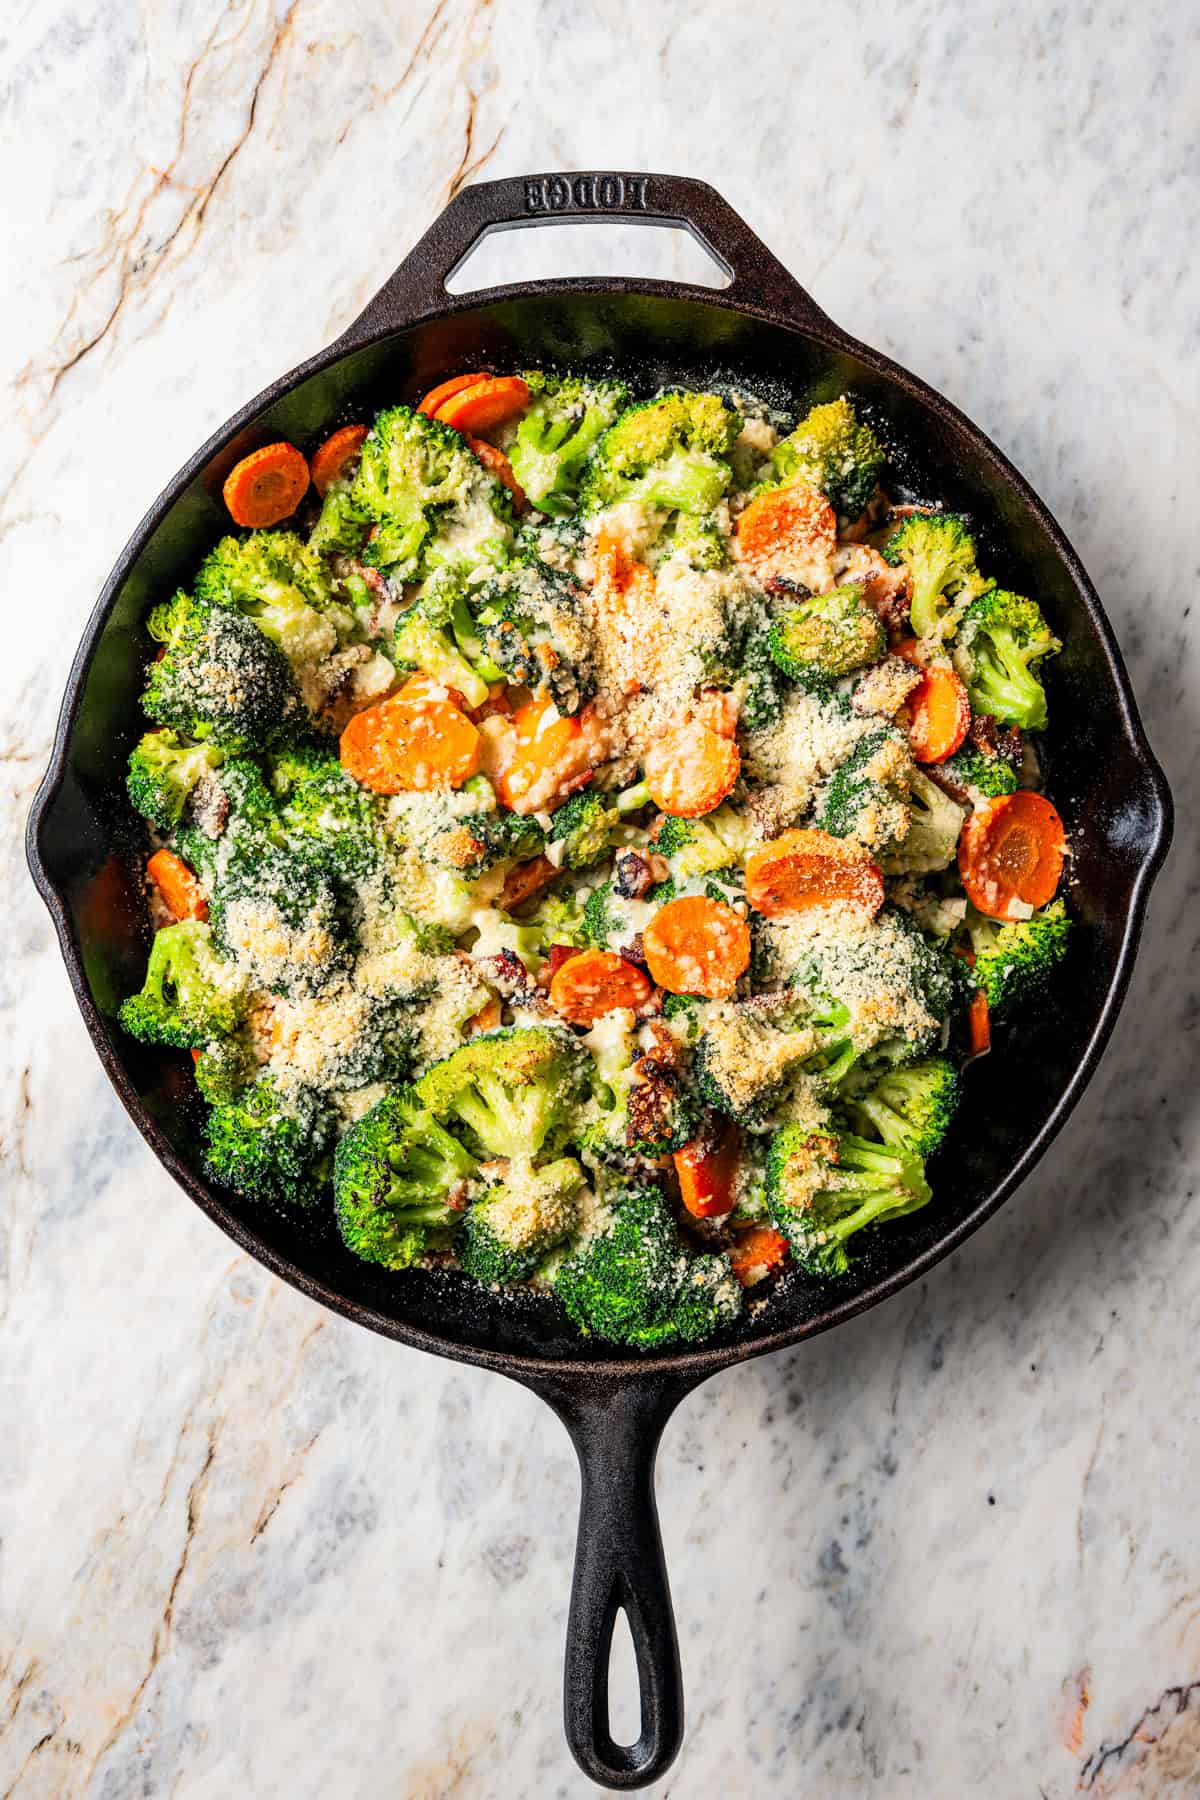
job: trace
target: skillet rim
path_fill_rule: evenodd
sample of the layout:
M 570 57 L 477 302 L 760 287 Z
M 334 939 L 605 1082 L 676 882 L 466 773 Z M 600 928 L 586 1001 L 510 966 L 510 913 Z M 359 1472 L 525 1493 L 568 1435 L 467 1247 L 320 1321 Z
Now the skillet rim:
M 464 1361 L 545 1388 L 652 1379 L 662 1385 L 695 1386 L 720 1370 L 812 1338 L 864 1313 L 925 1275 L 985 1223 L 1030 1173 L 1065 1124 L 1096 1071 L 1127 994 L 1151 889 L 1170 846 L 1174 807 L 1168 783 L 1148 741 L 1120 649 L 1095 587 L 1061 527 L 1029 482 L 976 424 L 936 389 L 880 352 L 845 333 L 809 301 L 802 322 L 784 307 L 759 304 L 741 292 L 651 279 L 590 277 L 503 284 L 394 316 L 390 282 L 341 337 L 264 388 L 215 431 L 162 489 L 122 549 L 85 625 L 68 674 L 48 766 L 32 802 L 25 835 L 26 856 L 34 884 L 50 912 L 72 992 L 100 1061 L 126 1111 L 160 1163 L 204 1213 L 242 1249 L 311 1300 L 385 1337 L 448 1359 Z M 80 948 L 65 900 L 42 859 L 41 836 L 61 787 L 89 668 L 113 605 L 147 542 L 182 495 L 213 459 L 268 408 L 302 383 L 351 355 L 426 323 L 516 300 L 567 295 L 636 295 L 702 304 L 756 319 L 863 363 L 951 427 L 1037 519 L 1082 600 L 1106 663 L 1121 727 L 1154 796 L 1158 817 L 1148 826 L 1140 865 L 1129 890 L 1116 965 L 1094 1029 L 1043 1127 L 975 1209 L 923 1251 L 869 1287 L 809 1317 L 746 1341 L 649 1357 L 557 1358 L 468 1344 L 389 1317 L 320 1280 L 263 1241 L 180 1156 L 139 1098 L 88 987 Z M 371 321 L 377 309 L 393 315 L 376 328 Z

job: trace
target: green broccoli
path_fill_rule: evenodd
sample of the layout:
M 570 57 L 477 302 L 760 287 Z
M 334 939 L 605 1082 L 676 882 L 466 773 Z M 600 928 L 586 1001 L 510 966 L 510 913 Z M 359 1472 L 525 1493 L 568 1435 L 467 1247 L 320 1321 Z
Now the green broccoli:
M 976 543 L 965 518 L 952 512 L 910 515 L 885 544 L 883 555 L 890 564 L 907 568 L 910 585 L 910 621 L 914 633 L 919 639 L 950 630 L 967 604 L 990 586 L 976 568 Z
M 363 1259 L 397 1270 L 409 1267 L 431 1249 L 449 1247 L 463 1213 L 450 1205 L 450 1195 L 476 1171 L 476 1159 L 422 1104 L 410 1087 L 386 1095 L 342 1136 L 334 1154 L 334 1211 L 339 1231 L 348 1249 Z
M 626 409 L 598 441 L 582 485 L 579 507 L 588 516 L 623 502 L 639 502 L 667 512 L 709 514 L 730 485 L 731 471 L 727 459 L 742 422 L 716 394 L 674 391 Z
M 944 1056 L 937 1055 L 889 1070 L 870 1091 L 856 1098 L 851 1109 L 863 1135 L 873 1129 L 889 1147 L 927 1159 L 945 1139 L 960 1097 L 960 1080 L 954 1065 Z
M 585 903 L 580 895 L 574 892 L 553 891 L 545 894 L 528 921 L 528 927 L 537 933 L 540 945 L 543 950 L 554 944 L 582 947 L 589 941 L 584 915 Z
M 774 447 L 766 468 L 759 473 L 759 488 L 773 487 L 798 478 L 821 490 L 841 515 L 852 520 L 862 515 L 877 485 L 887 455 L 870 427 L 858 421 L 852 403 L 844 396 L 834 401 L 813 407 L 792 433 Z
M 715 514 L 679 512 L 658 542 L 657 551 L 661 558 L 676 557 L 695 570 L 721 570 L 729 563 L 730 539 Z
M 326 492 L 319 515 L 308 540 L 309 550 L 333 556 L 343 556 L 358 559 L 361 555 L 371 523 L 371 516 L 354 498 L 352 479 L 343 479 L 333 484 Z
M 786 1102 L 794 1089 L 808 1093 L 814 1098 L 835 1087 L 852 1068 L 858 1054 L 847 1028 L 851 1014 L 843 1003 L 799 990 L 769 1007 L 754 1001 L 712 1010 L 695 1045 L 694 1077 L 701 1100 L 751 1131 L 765 1130 L 775 1109 Z
M 764 613 L 759 629 L 751 631 L 742 648 L 739 668 L 734 679 L 740 697 L 740 724 L 748 731 L 765 731 L 778 721 L 783 711 L 789 684 L 771 655 L 769 643 L 769 616 Z
M 327 1153 L 333 1128 L 330 1114 L 319 1098 L 307 1090 L 283 1092 L 272 1075 L 262 1074 L 248 1087 L 210 1110 L 205 1124 L 206 1164 L 210 1176 L 252 1200 L 306 1207 L 314 1203 L 327 1180 Z
M 660 814 L 654 825 L 653 849 L 668 860 L 673 876 L 679 881 L 738 866 L 751 843 L 750 826 L 745 817 L 731 806 L 723 806 L 702 818 L 689 820 Z
M 195 1063 L 194 1074 L 197 1087 L 203 1098 L 213 1104 L 223 1104 L 235 1098 L 255 1077 L 259 1064 L 253 1052 L 248 1032 L 244 1027 L 229 1036 L 214 1039 L 205 1044 Z
M 550 1025 L 525 1028 L 507 1027 L 475 1037 L 428 1070 L 417 1084 L 416 1095 L 437 1117 L 459 1120 L 486 1156 L 533 1156 L 561 1145 L 569 1135 L 590 1071 L 589 1059 L 570 1033 Z
M 421 859 L 435 866 L 450 869 L 470 883 L 502 860 L 529 860 L 541 854 L 545 843 L 545 833 L 533 816 L 518 814 L 497 805 L 490 783 L 483 777 L 472 777 L 462 791 L 479 790 L 481 811 L 468 814 L 450 813 L 444 823 L 436 824 L 418 844 Z
M 328 656 L 354 627 L 353 614 L 335 600 L 333 582 L 321 560 L 293 531 L 263 530 L 241 537 L 230 535 L 222 539 L 203 561 L 195 579 L 195 596 L 212 607 L 233 610 L 252 621 L 281 650 L 294 670 L 315 663 Z
M 785 1238 L 798 1265 L 811 1276 L 830 1277 L 844 1274 L 849 1266 L 846 1243 L 862 1227 L 907 1214 L 925 1205 L 932 1195 L 919 1156 L 849 1135 L 834 1138 L 812 1133 L 792 1123 L 774 1134 L 768 1153 L 766 1180 L 767 1199 L 772 1221 Z
M 209 924 L 187 919 L 155 933 L 142 990 L 122 1003 L 119 1016 L 123 1030 L 147 1043 L 193 1049 L 234 1030 L 245 999 L 245 980 L 215 949 Z
M 572 577 L 529 554 L 485 580 L 473 602 L 475 626 L 484 656 L 512 683 L 547 692 L 563 714 L 574 715 L 595 690 L 593 647 L 585 599 Z
M 909 813 L 909 827 L 898 843 L 882 852 L 878 858 L 882 871 L 887 875 L 932 873 L 947 868 L 955 861 L 964 814 L 963 809 L 920 769 L 915 767 L 909 772 L 907 802 Z
M 567 1156 L 535 1169 L 526 1159 L 513 1159 L 499 1182 L 489 1186 L 467 1213 L 458 1254 L 464 1271 L 482 1282 L 512 1285 L 526 1280 L 545 1256 L 569 1238 L 578 1225 L 580 1192 L 586 1186 L 586 1176 L 578 1162 Z
M 524 372 L 532 399 L 508 452 L 516 478 L 531 504 L 544 514 L 561 515 L 573 512 L 584 467 L 596 441 L 628 403 L 628 389 L 619 381 L 572 376 L 555 376 L 536 370 Z
M 294 999 L 316 995 L 345 973 L 352 959 L 344 906 L 335 884 L 328 873 L 324 848 L 316 843 L 279 845 L 249 832 L 235 839 L 217 870 L 209 903 L 215 941 L 221 949 L 239 960 L 253 983 Z
M 614 829 L 621 819 L 617 809 L 606 804 L 606 797 L 588 790 L 582 790 L 570 796 L 553 814 L 549 841 L 563 844 L 561 867 L 580 871 L 592 866 L 607 857 L 612 847 Z
M 591 890 L 583 904 L 582 931 L 588 945 L 599 949 L 618 948 L 630 944 L 641 928 L 640 922 L 635 924 L 635 907 L 640 908 L 643 902 L 653 905 L 662 905 L 675 896 L 675 883 L 669 879 L 655 885 L 638 901 L 633 901 L 617 891 L 615 876 Z
M 488 683 L 459 650 L 447 630 L 431 622 L 423 603 L 419 602 L 397 618 L 394 635 L 394 659 L 399 668 L 415 668 L 461 693 L 470 708 L 481 707 L 488 698 Z
M 734 1321 L 741 1313 L 741 1293 L 726 1255 L 688 1253 L 661 1194 L 654 1187 L 636 1187 L 612 1191 L 607 1223 L 557 1269 L 553 1289 L 571 1320 L 586 1334 L 639 1349 L 659 1348 L 678 1343 L 698 1343 Z
M 1018 771 L 1011 760 L 1002 753 L 986 755 L 969 741 L 939 765 L 939 773 L 963 789 L 973 789 L 989 797 L 998 797 L 1015 791 L 1018 784 Z
M 767 646 L 770 657 L 787 677 L 805 684 L 815 680 L 821 686 L 878 660 L 887 648 L 883 628 L 877 615 L 865 602 L 862 584 L 850 583 L 804 600 L 797 607 L 777 616 L 770 625 Z
M 833 836 L 852 839 L 873 852 L 885 851 L 904 840 L 912 822 L 908 801 L 914 770 L 906 739 L 896 727 L 883 723 L 865 732 L 825 784 L 816 809 L 815 825 Z
M 161 831 L 168 832 L 180 822 L 186 804 L 199 781 L 220 767 L 224 753 L 212 742 L 187 743 L 173 730 L 163 729 L 145 734 L 130 756 L 127 784 L 128 793 L 135 808 Z
M 970 907 L 967 918 L 967 930 L 975 959 L 971 979 L 986 992 L 990 1011 L 998 1017 L 1039 994 L 1066 953 L 1072 924 L 1061 899 L 1053 901 L 1026 919 L 1004 923 L 987 918 Z
M 963 617 L 955 660 L 966 681 L 973 709 L 1026 730 L 1043 730 L 1047 719 L 1045 691 L 1033 665 L 1062 649 L 1035 602 L 1005 589 L 993 588 L 972 603 Z
M 685 1022 L 687 1042 L 694 1042 L 698 1035 L 700 1027 L 699 1016 L 700 1000 L 697 996 L 672 994 L 666 994 L 663 998 L 662 1017 L 668 1021 L 681 1020 Z
M 151 636 L 164 645 L 164 655 L 151 665 L 142 704 L 149 718 L 200 739 L 211 739 L 225 748 L 263 747 L 288 734 L 305 714 L 289 665 L 279 648 L 240 613 L 215 607 L 182 593 L 152 611 L 146 624 Z
M 335 751 L 307 746 L 274 754 L 270 759 L 272 788 L 279 797 L 278 827 L 300 855 L 315 857 L 321 868 L 333 877 L 353 882 L 379 867 L 384 853 L 379 808 L 374 796 L 346 774 Z
M 439 561 L 471 566 L 502 562 L 512 541 L 512 501 L 507 489 L 484 469 L 460 433 L 410 408 L 401 405 L 380 412 L 364 444 L 352 491 L 353 502 L 379 527 L 362 554 L 365 562 L 380 568 L 399 581 L 414 580 Z

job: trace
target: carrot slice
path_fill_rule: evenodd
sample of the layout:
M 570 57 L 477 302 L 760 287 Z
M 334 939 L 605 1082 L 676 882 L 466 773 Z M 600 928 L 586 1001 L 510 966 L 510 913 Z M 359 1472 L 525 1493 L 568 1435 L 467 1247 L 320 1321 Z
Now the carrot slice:
M 532 698 L 513 715 L 511 739 L 507 741 L 508 761 L 492 777 L 499 799 L 513 810 L 526 814 L 558 804 L 573 787 L 589 777 L 591 766 L 587 743 L 579 717 L 561 715 L 548 694 Z
M 843 840 L 816 829 L 794 829 L 749 854 L 745 862 L 746 897 L 757 911 L 768 917 L 846 902 L 877 912 L 884 899 L 884 881 L 880 870 L 866 853 Z
M 1040 908 L 1052 899 L 1060 881 L 1065 850 L 1065 831 L 1058 811 L 1043 795 L 1019 790 L 986 803 L 967 819 L 960 838 L 958 861 L 964 887 L 977 910 L 989 917 L 1005 920 L 1019 919 L 1027 908 Z
M 433 415 L 439 421 L 467 435 L 480 435 L 501 425 L 522 414 L 528 407 L 530 396 L 527 384 L 520 376 L 484 377 L 472 385 L 463 387 L 439 404 Z
M 661 811 L 677 817 L 696 818 L 713 810 L 725 799 L 736 783 L 740 769 L 740 755 L 736 742 L 695 719 L 672 729 L 650 747 L 643 760 L 643 772 L 652 798 Z
M 323 497 L 331 486 L 340 479 L 347 466 L 358 454 L 369 430 L 365 425 L 349 425 L 339 429 L 323 442 L 310 460 L 310 470 L 312 482 L 318 494 Z
M 416 410 L 432 417 L 437 413 L 439 407 L 456 394 L 489 378 L 487 371 L 476 371 L 447 379 L 427 392 L 420 402 Z
M 478 769 L 481 740 L 477 728 L 447 695 L 449 691 L 420 674 L 411 677 L 396 694 L 352 718 L 340 737 L 342 767 L 360 784 L 383 794 L 459 787 Z
M 492 996 L 484 1004 L 476 1014 L 466 1021 L 466 1031 L 472 1035 L 496 1029 L 500 1026 L 502 1018 L 502 1005 L 498 997 Z
M 288 442 L 278 442 L 260 448 L 238 462 L 224 482 L 223 495 L 230 514 L 239 526 L 256 529 L 272 526 L 294 513 L 309 487 L 309 467 L 299 450 Z
M 990 1011 L 986 992 L 978 988 L 972 997 L 968 1010 L 967 1021 L 970 1053 L 973 1058 L 987 1053 L 991 1046 Z
M 931 665 L 923 671 L 921 682 L 908 696 L 908 738 L 913 757 L 922 764 L 936 764 L 944 761 L 958 750 L 966 738 L 970 726 L 971 710 L 966 686 L 954 671 L 941 665 Z
M 782 1264 L 788 1256 L 788 1246 L 783 1236 L 771 1226 L 757 1225 L 736 1234 L 728 1253 L 735 1278 L 744 1286 L 754 1285 L 772 1269 Z
M 649 973 L 657 985 L 674 994 L 694 994 L 715 999 L 729 998 L 750 960 L 751 943 L 749 927 L 745 919 L 729 905 L 700 895 L 671 900 L 657 910 L 643 933 L 643 947 Z
M 799 479 L 755 497 L 737 519 L 736 534 L 738 554 L 761 584 L 777 576 L 803 581 L 815 563 L 831 556 L 836 545 L 837 523 L 833 506 L 819 490 Z
M 517 480 L 510 461 L 501 450 L 479 438 L 468 436 L 467 441 L 469 447 L 479 460 L 511 493 L 517 512 L 524 511 L 528 503 L 524 491 Z
M 698 1136 L 672 1155 L 684 1206 L 694 1218 L 722 1217 L 732 1210 L 736 1198 L 734 1184 L 741 1142 L 740 1129 L 731 1123 L 717 1124 L 710 1122 Z
M 589 1027 L 602 1017 L 618 1008 L 639 1009 L 651 997 L 652 989 L 649 978 L 639 969 L 614 951 L 585 950 L 561 964 L 551 980 L 549 995 L 551 1003 L 561 1015 L 573 1024 Z
M 161 848 L 149 858 L 146 867 L 146 874 L 157 889 L 164 905 L 176 921 L 191 919 L 203 922 L 209 918 L 208 905 L 196 876 L 184 861 L 167 848 Z

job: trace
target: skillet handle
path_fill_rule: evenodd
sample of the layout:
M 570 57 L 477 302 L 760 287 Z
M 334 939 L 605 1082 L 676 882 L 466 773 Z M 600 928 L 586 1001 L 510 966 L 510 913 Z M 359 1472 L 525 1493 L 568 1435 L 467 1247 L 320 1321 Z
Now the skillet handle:
M 466 186 L 454 197 L 340 340 L 349 347 L 448 307 L 445 284 L 483 237 L 494 231 L 593 221 L 674 225 L 689 231 L 731 277 L 724 296 L 739 306 L 760 312 L 786 312 L 800 324 L 829 325 L 827 316 L 724 198 L 707 183 L 688 177 L 655 173 L 597 172 L 522 175 Z M 723 291 L 684 283 L 638 282 L 638 288 L 661 288 L 711 301 Z
M 614 1789 L 635 1789 L 661 1777 L 675 1759 L 683 1737 L 684 1707 L 677 1637 L 655 1501 L 654 1465 L 661 1432 L 674 1409 L 695 1382 L 665 1383 L 649 1371 L 611 1385 L 609 1375 L 588 1389 L 549 1380 L 531 1384 L 562 1418 L 576 1447 L 581 1473 L 581 1507 L 565 1654 L 564 1722 L 567 1741 L 580 1767 L 596 1783 Z M 623 1608 L 633 1641 L 640 1691 L 640 1735 L 632 1745 L 618 1745 L 612 1737 L 609 1714 L 609 1662 L 614 1623 Z

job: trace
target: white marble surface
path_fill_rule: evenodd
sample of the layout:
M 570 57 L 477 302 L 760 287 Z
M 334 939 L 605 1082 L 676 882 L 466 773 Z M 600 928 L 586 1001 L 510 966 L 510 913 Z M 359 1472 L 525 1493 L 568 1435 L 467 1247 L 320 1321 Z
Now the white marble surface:
M 1200 1441 L 1195 1348 L 1200 1309 L 1196 1032 L 1197 449 L 1200 42 L 1188 3 L 978 6 L 658 0 L 658 4 L 367 0 L 9 0 L 0 30 L 5 212 L 0 433 L 5 950 L 0 962 L 0 1796 L 400 1797 L 585 1795 L 559 1734 L 559 1678 L 577 1482 L 566 1436 L 535 1400 L 497 1379 L 409 1354 L 325 1314 L 243 1258 L 173 1187 L 125 1120 L 87 1043 L 18 845 L 78 630 L 118 549 L 166 477 L 234 406 L 346 324 L 466 174 L 608 165 L 693 171 L 720 186 L 837 319 L 942 386 L 1014 456 L 1062 519 L 1103 593 L 1180 805 L 1179 828 L 1125 1016 L 1092 1091 L 1038 1174 L 978 1238 L 921 1285 L 828 1339 L 718 1378 L 686 1404 L 666 1437 L 659 1477 L 691 1713 L 688 1743 L 661 1796 L 988 1797 L 1194 1795 L 1200 1783 L 1200 1543 L 1193 1486 Z M 526 269 L 529 245 L 508 237 L 505 267 Z

